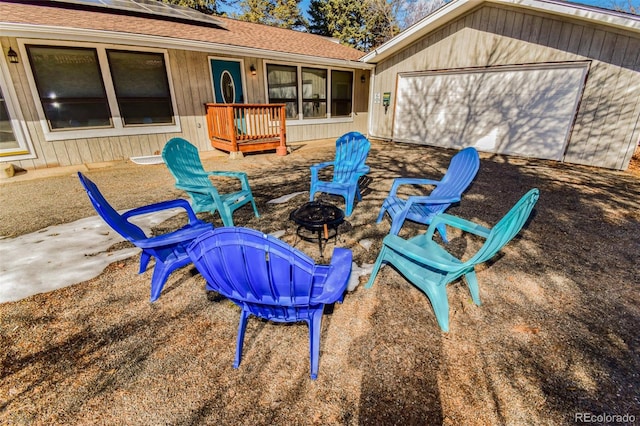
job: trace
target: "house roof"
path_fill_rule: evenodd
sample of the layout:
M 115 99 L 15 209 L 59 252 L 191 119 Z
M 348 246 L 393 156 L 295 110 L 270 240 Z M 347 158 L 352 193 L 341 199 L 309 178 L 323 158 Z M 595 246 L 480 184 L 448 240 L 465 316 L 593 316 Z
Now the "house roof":
M 547 13 L 561 17 L 584 21 L 601 26 L 606 26 L 633 32 L 640 33 L 640 16 L 589 6 L 561 1 L 545 0 L 453 0 L 416 23 L 382 45 L 363 56 L 361 60 L 367 63 L 375 64 L 400 51 L 445 24 L 484 4 L 492 4 L 516 7 L 541 12 Z
M 45 36 L 50 39 L 86 41 L 108 41 L 126 44 L 132 44 L 211 52 L 322 63 L 343 63 L 359 68 L 370 68 L 365 64 L 357 62 L 364 52 L 337 43 L 326 37 L 221 17 L 216 17 L 210 26 L 198 21 L 172 20 L 159 16 L 124 13 L 113 10 L 60 3 L 54 1 L 18 2 L 0 0 L 0 28 L 5 36 L 26 37 Z

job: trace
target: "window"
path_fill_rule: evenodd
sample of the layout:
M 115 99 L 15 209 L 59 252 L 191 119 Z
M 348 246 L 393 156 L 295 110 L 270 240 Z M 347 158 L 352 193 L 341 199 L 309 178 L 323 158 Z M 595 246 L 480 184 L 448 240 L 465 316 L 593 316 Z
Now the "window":
M 133 125 L 159 123 L 173 123 L 173 110 L 163 53 L 144 53 L 125 51 L 107 50 L 108 58 L 115 91 L 121 116 L 125 125 Z
M 100 71 L 96 49 L 40 46 L 28 46 L 28 52 L 39 96 L 50 130 L 83 127 L 111 127 L 112 125 L 108 102 Z
M 307 119 L 350 118 L 352 111 L 353 83 L 353 71 L 348 71 L 281 65 L 267 64 L 268 103 L 286 103 L 287 119 Z
M 348 116 L 351 114 L 352 106 L 352 89 L 353 73 L 349 71 L 338 71 L 334 70 L 331 74 L 332 78 L 332 104 L 331 106 L 332 116 L 336 117 L 343 116 Z
M 30 158 L 34 158 L 33 149 L 28 134 L 25 130 L 22 123 L 24 122 L 14 89 L 11 83 L 8 70 L 2 57 L 0 60 L 0 161 L 20 160 Z
M 325 118 L 327 115 L 327 101 L 326 97 L 327 89 L 327 70 L 322 69 L 302 68 L 303 94 L 303 118 Z
M 293 66 L 267 65 L 267 75 L 269 103 L 282 103 L 286 104 L 286 118 L 298 118 L 297 83 L 297 69 Z
M 56 41 L 45 44 L 24 44 L 32 73 L 29 77 L 36 97 L 46 139 L 51 140 L 159 133 L 181 131 L 175 112 L 175 100 L 172 96 L 166 52 L 150 49 L 146 51 L 131 51 L 114 46 L 90 45 L 85 43 L 69 46 Z

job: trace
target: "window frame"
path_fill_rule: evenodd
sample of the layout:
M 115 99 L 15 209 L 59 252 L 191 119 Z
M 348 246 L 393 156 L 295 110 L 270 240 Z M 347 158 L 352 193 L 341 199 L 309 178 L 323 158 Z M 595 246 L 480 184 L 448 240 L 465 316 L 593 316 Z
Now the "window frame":
M 167 49 L 161 49 L 136 46 L 127 46 L 115 44 L 105 44 L 65 41 L 34 39 L 19 39 L 18 43 L 22 58 L 24 58 L 24 66 L 37 112 L 44 135 L 45 141 L 52 141 L 93 138 L 181 132 L 181 128 L 169 58 Z M 61 129 L 51 130 L 40 99 L 32 66 L 27 51 L 27 45 L 41 46 L 45 47 L 80 48 L 95 49 L 98 58 L 100 73 L 106 93 L 112 123 L 111 127 Z M 107 50 L 127 51 L 134 53 L 159 53 L 163 55 L 166 73 L 166 77 L 168 82 L 173 113 L 173 123 L 125 125 L 120 113 L 119 107 L 108 59 Z
M 24 160 L 36 158 L 35 152 L 24 118 L 12 80 L 10 71 L 4 54 L 0 60 L 0 88 L 1 88 L 12 130 L 19 147 L 15 150 L 6 150 L 0 151 L 0 162 L 6 162 Z
M 298 118 L 287 118 L 287 126 L 331 123 L 350 122 L 354 122 L 355 88 L 356 70 L 349 68 L 318 65 L 319 64 L 294 63 L 283 61 L 265 61 L 263 65 L 265 93 L 267 98 L 267 102 L 270 102 L 268 91 L 269 86 L 267 68 L 268 65 L 275 65 L 295 67 L 297 71 L 297 90 Z M 302 68 L 311 69 L 317 69 L 326 70 L 327 74 L 326 88 L 327 94 L 327 113 L 325 118 L 305 118 L 303 108 L 303 89 Z M 351 111 L 349 115 L 336 117 L 332 116 L 331 106 L 332 98 L 331 88 L 332 82 L 332 71 L 346 71 L 352 73 L 351 96 Z

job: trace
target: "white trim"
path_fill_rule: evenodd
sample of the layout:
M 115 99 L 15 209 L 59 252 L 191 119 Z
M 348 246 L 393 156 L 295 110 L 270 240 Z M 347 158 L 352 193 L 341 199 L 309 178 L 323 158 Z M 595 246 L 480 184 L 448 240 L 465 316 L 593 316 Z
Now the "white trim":
M 14 135 L 18 144 L 18 149 L 20 153 L 11 154 L 7 151 L 4 152 L 0 151 L 0 162 L 6 162 L 36 158 L 35 152 L 18 99 L 11 77 L 11 74 L 3 51 L 0 61 L 0 85 Z M 17 63 L 11 66 L 19 66 Z
M 175 93 L 168 54 L 166 50 L 153 48 L 125 46 L 111 44 L 99 45 L 92 43 L 55 40 L 31 39 L 17 39 L 18 45 L 23 61 L 25 71 L 31 92 L 46 141 L 52 141 L 119 136 L 126 136 L 181 132 L 180 118 L 178 113 Z M 74 130 L 68 129 L 50 130 L 42 104 L 39 97 L 36 82 L 25 46 L 30 44 L 46 46 L 79 47 L 95 49 L 98 57 L 102 80 L 105 90 L 111 115 L 112 127 L 95 129 L 83 128 Z M 144 125 L 135 125 L 125 126 L 119 113 L 118 104 L 106 53 L 107 49 L 122 50 L 144 53 L 161 53 L 164 58 L 166 75 L 170 92 L 173 111 L 174 124 Z
M 567 18 L 576 19 L 598 25 L 603 25 L 636 33 L 640 33 L 640 17 L 628 14 L 592 7 L 585 5 L 547 0 L 453 0 L 424 18 L 377 48 L 360 58 L 362 62 L 375 64 L 403 49 L 437 28 L 479 6 L 486 3 L 502 4 L 546 13 Z
M 0 31 L 4 36 L 15 37 L 26 37 L 30 38 L 39 37 L 48 41 L 58 40 L 114 44 L 164 49 L 174 49 L 192 51 L 198 51 L 212 54 L 246 56 L 279 61 L 291 61 L 301 63 L 320 64 L 328 66 L 340 66 L 358 69 L 372 69 L 373 65 L 364 63 L 357 60 L 349 60 L 319 57 L 315 56 L 266 50 L 262 49 L 208 42 L 181 39 L 175 38 L 110 31 L 72 28 L 44 25 L 22 24 L 0 22 Z

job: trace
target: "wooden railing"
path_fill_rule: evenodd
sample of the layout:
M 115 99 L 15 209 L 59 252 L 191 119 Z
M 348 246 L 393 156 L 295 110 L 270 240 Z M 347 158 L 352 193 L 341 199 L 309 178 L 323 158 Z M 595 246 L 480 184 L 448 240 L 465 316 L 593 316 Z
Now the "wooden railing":
M 269 150 L 275 149 L 278 155 L 287 155 L 286 140 L 286 112 L 284 104 L 223 104 L 205 103 L 209 139 L 213 147 L 219 149 L 230 152 L 231 154 Z

